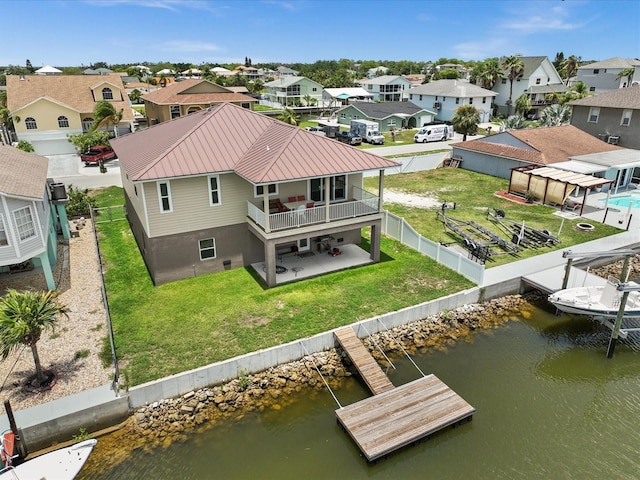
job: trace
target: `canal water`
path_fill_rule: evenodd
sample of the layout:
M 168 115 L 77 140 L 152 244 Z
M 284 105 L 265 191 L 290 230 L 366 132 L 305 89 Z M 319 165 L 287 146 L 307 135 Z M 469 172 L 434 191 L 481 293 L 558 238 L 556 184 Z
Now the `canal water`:
M 289 405 L 247 414 L 241 418 L 217 422 L 213 427 L 187 434 L 185 441 L 153 449 L 138 448 L 131 451 L 126 444 L 114 449 L 108 438 L 101 439 L 79 479 L 195 479 L 543 479 L 590 479 L 600 478 L 637 479 L 640 475 L 640 347 L 632 342 L 618 343 L 613 360 L 605 357 L 610 331 L 587 319 L 565 315 L 557 318 L 552 312 L 528 305 L 517 318 L 491 330 L 477 331 L 465 339 L 419 352 L 411 357 L 423 372 L 435 374 L 477 409 L 472 421 L 456 428 L 447 429 L 414 446 L 407 447 L 370 466 L 335 420 L 336 405 L 328 391 L 305 390 L 291 397 Z M 350 377 L 334 393 L 344 406 L 367 397 L 368 393 L 356 377 Z M 405 357 L 394 360 L 397 369 L 388 372 L 393 383 L 399 385 L 420 377 L 420 373 Z M 114 456 L 124 460 L 112 462 Z

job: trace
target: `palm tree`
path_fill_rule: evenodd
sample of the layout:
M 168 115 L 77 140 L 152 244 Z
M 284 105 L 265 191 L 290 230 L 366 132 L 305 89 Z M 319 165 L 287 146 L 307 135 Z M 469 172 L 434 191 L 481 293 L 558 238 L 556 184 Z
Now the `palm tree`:
M 570 78 L 576 75 L 579 64 L 579 58 L 574 55 L 571 55 L 562 62 L 561 67 L 564 71 L 565 75 L 565 84 L 569 85 L 568 84 Z
M 501 63 L 501 67 L 507 72 L 507 77 L 510 83 L 509 97 L 507 101 L 507 105 L 508 109 L 507 111 L 508 117 L 511 113 L 511 111 L 513 88 L 513 81 L 522 76 L 524 72 L 524 64 L 520 57 L 515 56 L 504 57 Z
M 528 111 L 532 108 L 530 99 L 527 93 L 523 93 L 516 99 L 515 106 L 515 112 L 524 117 Z
M 503 75 L 498 58 L 490 58 L 478 63 L 471 73 L 471 81 L 482 86 L 483 88 L 492 89 L 497 82 Z
M 477 131 L 478 123 L 480 123 L 480 114 L 476 107 L 472 105 L 462 105 L 457 109 L 452 118 L 452 123 L 455 131 L 463 134 L 463 141 L 466 141 L 468 135 L 474 135 Z
M 631 80 L 634 75 L 635 71 L 635 68 L 631 67 L 625 69 L 618 73 L 618 74 L 615 79 L 620 79 L 624 77 L 626 77 L 627 81 L 625 86 L 628 87 L 631 85 Z
M 313 97 L 312 96 L 307 94 L 303 98 L 307 106 L 311 106 L 316 104 L 317 100 Z
M 566 125 L 570 123 L 572 108 L 566 105 L 554 104 L 541 111 L 539 122 L 539 126 L 555 126 Z
M 522 129 L 526 127 L 525 119 L 521 116 L 517 115 L 513 115 L 504 120 L 500 120 L 501 130 Z
M 20 345 L 25 345 L 31 347 L 36 369 L 34 384 L 42 385 L 46 383 L 47 378 L 42 368 L 37 348 L 37 343 L 45 330 L 54 328 L 57 318 L 61 314 L 66 315 L 67 307 L 56 301 L 56 291 L 18 291 L 10 289 L 4 297 L 0 299 L 0 355 L 5 358 Z
M 277 118 L 285 123 L 292 125 L 297 125 L 298 123 L 298 117 L 292 109 L 286 108 L 282 111 L 282 112 Z
M 93 112 L 94 118 L 94 122 L 90 128 L 90 132 L 94 132 L 104 126 L 107 130 L 112 123 L 114 126 L 115 135 L 117 138 L 117 126 L 121 120 L 123 115 L 123 108 L 117 111 L 111 102 L 104 100 L 97 102 Z

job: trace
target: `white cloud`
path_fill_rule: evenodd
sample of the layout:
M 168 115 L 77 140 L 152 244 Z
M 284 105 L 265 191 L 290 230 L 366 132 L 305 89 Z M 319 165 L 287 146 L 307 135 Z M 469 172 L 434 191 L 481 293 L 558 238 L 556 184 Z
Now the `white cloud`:
M 194 52 L 213 52 L 221 50 L 219 46 L 211 43 L 198 41 L 180 40 L 175 40 L 173 41 L 162 42 L 156 45 L 159 50 L 163 50 L 171 52 L 179 52 L 183 53 Z
M 193 0 L 84 0 L 89 4 L 97 6 L 108 7 L 121 6 L 125 5 L 134 7 L 136 6 L 150 8 L 163 9 L 173 11 L 177 11 L 182 8 L 187 8 L 205 10 L 210 10 L 212 7 L 209 2 Z
M 452 46 L 452 49 L 455 54 L 454 56 L 462 60 L 479 60 L 491 57 L 498 57 L 504 54 L 505 49 L 508 49 L 513 43 L 512 39 L 497 38 L 495 37 L 490 39 L 478 41 L 472 41 L 460 43 Z
M 575 16 L 565 4 L 560 5 L 550 6 L 549 2 L 535 2 L 529 5 L 525 8 L 519 1 L 509 5 L 516 5 L 520 8 L 511 8 L 510 17 L 500 22 L 499 28 L 505 28 L 523 34 L 539 33 L 545 31 L 566 31 L 579 29 L 586 25 L 586 22 L 581 22 L 575 21 Z

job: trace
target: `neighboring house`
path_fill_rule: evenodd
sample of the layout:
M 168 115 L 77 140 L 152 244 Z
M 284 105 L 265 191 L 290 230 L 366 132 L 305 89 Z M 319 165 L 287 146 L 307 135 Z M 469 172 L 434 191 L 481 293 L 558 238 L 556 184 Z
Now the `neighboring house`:
M 201 77 L 202 73 L 203 72 L 199 69 L 195 68 L 190 68 L 186 70 L 181 72 L 180 73 L 181 78 L 185 78 L 196 79 Z
M 369 79 L 363 79 L 357 82 L 360 86 L 373 95 L 374 101 L 379 101 L 383 102 L 390 101 L 401 101 L 408 98 L 408 91 L 411 86 L 411 82 L 401 76 L 395 75 L 385 75 Z
M 325 105 L 333 106 L 347 105 L 351 102 L 356 101 L 373 101 L 373 94 L 369 93 L 361 87 L 345 87 L 343 88 L 325 88 L 322 94 L 322 98 Z
M 113 71 L 107 68 L 101 67 L 102 68 L 94 69 L 88 68 L 83 71 L 83 74 L 88 75 L 107 75 L 113 73 Z
M 388 73 L 389 69 L 389 68 L 382 66 L 376 66 L 378 67 L 370 68 L 367 72 L 367 78 L 371 79 L 382 75 L 386 75 Z
M 453 70 L 457 71 L 460 75 L 460 79 L 467 79 L 469 70 L 464 65 L 456 64 L 446 63 L 444 64 L 440 64 L 435 66 L 435 68 L 438 72 L 442 72 L 444 70 Z
M 50 66 L 45 66 L 33 72 L 37 75 L 58 75 L 62 73 L 62 71 L 54 67 Z
M 362 228 L 371 227 L 371 259 L 379 262 L 382 213 L 381 190 L 385 168 L 397 166 L 395 162 L 228 103 L 224 103 L 194 114 L 113 140 L 112 145 L 119 156 L 128 220 L 154 283 L 160 284 L 201 274 L 246 267 L 258 262 L 264 265 L 268 286 L 276 285 L 276 251 L 283 247 L 314 252 L 321 239 L 332 237 L 337 245 L 360 243 Z M 363 171 L 379 171 L 380 177 L 377 196 L 363 190 Z M 304 196 L 306 208 L 290 211 L 279 211 L 278 202 Z
M 436 119 L 442 121 L 450 121 L 458 108 L 463 105 L 473 105 L 480 113 L 481 122 L 488 122 L 491 116 L 494 98 L 498 95 L 494 92 L 480 87 L 465 80 L 444 79 L 413 87 L 408 92 L 410 101 L 422 108 L 436 112 Z
M 149 83 L 141 82 L 133 82 L 125 84 L 125 89 L 128 96 L 136 89 L 142 93 L 143 95 L 157 90 L 160 88 L 158 85 L 153 85 Z
M 617 146 L 607 144 L 571 125 L 554 127 L 545 127 L 511 130 L 481 138 L 452 144 L 452 157 L 461 160 L 460 167 L 469 170 L 509 180 L 512 168 L 533 164 L 543 166 L 549 166 L 555 163 L 567 161 L 571 157 L 596 153 L 620 150 Z
M 210 72 L 218 76 L 226 77 L 231 76 L 235 73 L 223 67 L 214 67 L 210 69 Z
M 515 103 L 517 98 L 524 93 L 535 95 L 534 100 L 545 100 L 547 104 L 539 103 L 531 106 L 536 110 L 540 110 L 553 102 L 546 99 L 545 94 L 554 92 L 561 93 L 566 92 L 566 87 L 556 69 L 546 56 L 537 56 L 533 57 L 520 57 L 524 65 L 524 69 L 522 75 L 514 80 L 513 83 L 511 114 L 515 113 Z M 497 106 L 497 112 L 506 116 L 508 110 L 508 106 L 510 86 L 510 82 L 507 71 L 503 71 L 504 77 L 495 84 L 492 90 L 498 94 L 494 102 Z M 539 87 L 547 87 L 544 92 L 536 90 Z M 532 87 L 536 87 L 532 91 Z
M 256 80 L 261 78 L 259 70 L 255 67 L 249 66 L 249 67 L 242 65 L 238 65 L 231 73 L 232 76 L 237 74 L 245 78 L 250 81 Z
M 426 77 L 426 75 L 422 74 L 413 74 L 409 75 L 405 75 L 403 77 L 411 83 L 411 88 L 423 84 Z
M 380 132 L 386 132 L 394 129 L 409 128 L 416 128 L 433 121 L 436 116 L 435 112 L 423 108 L 411 102 L 354 102 L 340 109 L 335 113 L 339 124 L 350 125 L 351 120 L 369 120 L 378 122 Z
M 175 75 L 176 72 L 175 71 L 171 69 L 166 68 L 157 72 L 156 75 L 158 76 L 160 75 L 171 76 Z
M 116 111 L 122 110 L 123 114 L 117 129 L 118 134 L 128 133 L 133 130 L 134 115 L 120 75 L 112 74 L 99 76 L 83 75 L 30 75 L 24 76 L 10 75 L 6 76 L 7 86 L 7 107 L 14 118 L 14 126 L 18 139 L 32 143 L 37 154 L 46 155 L 75 154 L 77 149 L 67 140 L 67 135 L 87 133 L 94 122 L 93 112 L 97 102 L 105 100 L 113 104 Z M 110 131 L 115 128 L 111 124 Z
M 572 112 L 571 125 L 608 143 L 619 145 L 626 148 L 640 150 L 640 84 L 626 88 L 621 88 L 571 102 Z
M 283 66 L 279 66 L 276 70 L 276 74 L 279 76 L 299 76 L 299 72 L 292 69 L 288 67 Z
M 589 87 L 589 91 L 596 94 L 627 87 L 631 85 L 635 82 L 640 82 L 640 60 L 617 57 L 605 60 L 578 67 L 577 74 L 577 80 L 583 82 Z M 630 78 L 625 76 L 617 78 L 620 73 L 628 69 L 634 69 L 634 75 Z
M 47 182 L 48 159 L 32 153 L 28 153 L 6 145 L 0 145 L 0 230 L 0 274 L 34 268 L 42 268 L 47 285 L 50 290 L 56 289 L 53 272 L 57 259 L 57 231 L 60 230 L 66 240 L 70 238 L 69 224 L 66 216 L 65 205 L 68 200 L 63 184 L 53 184 L 53 189 Z
M 303 106 L 307 104 L 305 97 L 309 96 L 314 99 L 319 103 L 322 101 L 323 87 L 322 85 L 308 78 L 299 76 L 289 76 L 280 78 L 264 84 L 267 99 L 272 102 L 278 103 L 284 106 Z
M 220 103 L 227 102 L 235 103 L 247 109 L 251 109 L 256 100 L 250 96 L 240 93 L 236 93 L 229 89 L 203 79 L 190 79 L 174 83 L 143 96 L 145 107 L 145 112 L 149 125 L 164 122 L 199 111 Z

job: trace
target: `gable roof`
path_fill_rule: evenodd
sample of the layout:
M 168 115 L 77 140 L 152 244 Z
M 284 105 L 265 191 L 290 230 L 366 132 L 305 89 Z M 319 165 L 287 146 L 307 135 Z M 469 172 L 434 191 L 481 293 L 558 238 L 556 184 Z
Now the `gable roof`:
M 61 104 L 66 105 L 80 113 L 92 113 L 96 103 L 92 89 L 104 84 L 108 84 L 120 92 L 123 100 L 116 100 L 110 101 L 116 110 L 123 110 L 122 121 L 133 120 L 133 115 L 125 89 L 120 76 L 116 73 L 97 77 L 93 75 L 27 75 L 23 77 L 15 75 L 7 75 L 6 79 L 7 85 L 7 107 L 11 112 L 15 112 L 41 98 L 48 98 Z
M 40 68 L 35 71 L 34 73 L 39 74 L 57 74 L 62 73 L 62 71 L 54 67 L 48 65 Z
M 587 133 L 571 125 L 564 126 L 532 128 L 506 131 L 493 136 L 452 144 L 452 147 L 475 151 L 532 163 L 545 164 L 552 164 L 557 162 L 566 161 L 570 157 L 608 151 L 620 150 L 622 147 L 607 144 Z M 515 142 L 506 138 L 510 136 L 529 146 L 530 148 L 512 146 Z
M 152 126 L 147 129 L 113 139 L 111 143 L 118 156 L 121 165 L 131 181 L 141 181 L 229 172 L 233 171 L 253 184 L 262 184 L 394 167 L 398 163 L 318 135 L 229 103 L 224 103 L 190 115 Z
M 521 56 L 518 58 L 523 62 L 524 66 L 522 77 L 526 79 L 530 77 L 533 73 L 543 62 L 548 57 L 544 56 L 533 56 L 529 57 Z M 508 72 L 506 69 L 502 69 L 503 73 L 508 74 Z
M 226 102 L 256 102 L 253 98 L 243 94 L 234 92 L 222 86 L 204 79 L 199 79 L 195 78 L 173 83 L 144 95 L 142 98 L 150 102 L 161 105 L 172 104 L 172 105 L 179 104 L 217 103 Z M 189 92 L 190 89 L 201 84 L 207 86 L 209 91 L 205 92 Z
M 45 157 L 32 153 L 24 152 L 14 147 L 6 145 L 0 145 L 0 171 L 2 171 L 2 175 L 0 175 L 0 194 L 37 199 L 42 199 L 46 182 L 48 165 L 49 160 Z
M 579 66 L 578 69 L 610 68 L 617 68 L 624 69 L 633 67 L 640 66 L 640 60 L 634 59 L 627 59 L 619 57 L 615 57 L 600 61 L 585 65 Z
M 475 97 L 494 97 L 498 95 L 497 93 L 487 89 L 485 89 L 467 81 L 455 79 L 443 79 L 413 87 L 407 92 L 410 94 L 417 94 L 452 97 L 468 98 Z
M 378 77 L 370 78 L 366 78 L 359 81 L 358 83 L 371 84 L 384 85 L 392 82 L 399 79 L 407 83 L 411 83 L 403 77 L 399 75 L 383 75 Z
M 310 82 L 318 85 L 322 87 L 322 85 L 306 77 L 302 76 L 286 75 L 288 76 L 282 76 L 270 82 L 264 84 L 265 87 L 287 87 L 295 84 L 305 79 Z
M 569 105 L 582 106 L 590 106 L 627 109 L 640 109 L 640 85 L 634 85 L 632 86 L 613 90 L 570 102 Z
M 367 117 L 379 120 L 395 115 L 404 116 L 412 116 L 419 112 L 428 110 L 422 108 L 409 101 L 405 102 L 399 101 L 401 102 L 351 102 L 351 104 L 340 109 L 336 113 L 348 108 L 353 107 L 357 109 Z
M 324 91 L 326 93 L 330 96 L 334 98 L 340 97 L 340 98 L 363 97 L 373 97 L 373 93 L 368 92 L 368 91 L 361 87 L 345 87 L 341 88 L 325 88 Z

